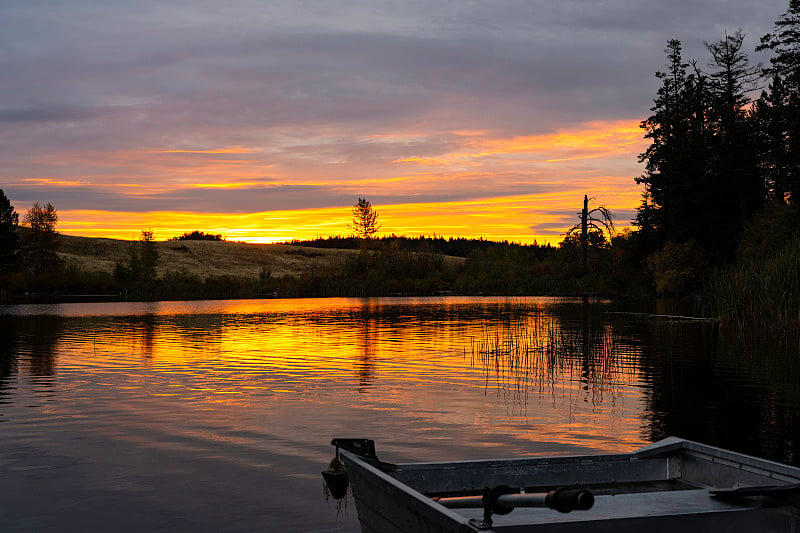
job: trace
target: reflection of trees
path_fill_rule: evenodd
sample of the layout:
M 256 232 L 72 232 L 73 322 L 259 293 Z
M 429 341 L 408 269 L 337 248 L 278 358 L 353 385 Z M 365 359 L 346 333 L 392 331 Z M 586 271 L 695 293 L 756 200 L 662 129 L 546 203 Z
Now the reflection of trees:
M 8 395 L 7 389 L 12 387 L 11 383 L 17 372 L 17 356 L 16 352 L 17 336 L 14 324 L 16 320 L 12 317 L 0 317 L 0 406 L 7 402 L 5 399 Z M 2 420 L 2 413 L 0 413 L 0 420 Z
M 157 315 L 148 312 L 147 314 L 131 317 L 131 323 L 136 333 L 136 337 L 139 341 L 141 357 L 144 363 L 148 364 L 152 362 L 155 343 L 155 338 L 157 331 Z
M 30 375 L 37 377 L 51 377 L 55 375 L 56 359 L 56 347 L 63 328 L 64 320 L 61 316 L 49 316 L 26 317 L 17 321 L 22 342 L 29 349 L 30 365 Z M 50 383 L 50 380 L 44 380 L 43 383 Z
M 358 392 L 365 392 L 370 388 L 374 381 L 374 371 L 375 347 L 377 340 L 377 319 L 370 301 L 365 301 L 361 308 L 361 316 L 358 323 L 359 331 L 359 338 L 360 360 L 357 372 L 359 381 Z
M 743 338 L 712 324 L 650 323 L 643 327 L 643 370 L 649 383 L 646 438 L 653 440 L 669 435 L 677 435 L 785 462 L 800 463 L 800 367 L 798 339 L 750 337 Z
M 20 361 L 27 355 L 29 373 L 39 384 L 51 386 L 56 367 L 56 347 L 62 332 L 64 319 L 56 316 L 17 317 L 10 316 L 0 318 L 0 405 L 8 394 L 5 390 L 11 388 L 11 383 L 18 372 Z

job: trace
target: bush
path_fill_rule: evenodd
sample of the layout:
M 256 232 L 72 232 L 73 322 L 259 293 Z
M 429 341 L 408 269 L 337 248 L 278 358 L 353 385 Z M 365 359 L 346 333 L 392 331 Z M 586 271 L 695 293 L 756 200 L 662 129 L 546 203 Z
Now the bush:
M 225 241 L 221 234 L 212 234 L 206 233 L 202 231 L 195 230 L 191 232 L 186 232 L 181 235 L 177 237 L 170 238 L 169 240 L 177 241 L 182 240 L 190 240 L 213 241 Z
M 705 258 L 705 251 L 694 240 L 679 244 L 669 242 L 660 250 L 652 254 L 646 261 L 653 278 L 657 292 L 661 295 L 680 296 L 685 296 L 699 293 L 702 289 L 710 269 L 710 265 Z

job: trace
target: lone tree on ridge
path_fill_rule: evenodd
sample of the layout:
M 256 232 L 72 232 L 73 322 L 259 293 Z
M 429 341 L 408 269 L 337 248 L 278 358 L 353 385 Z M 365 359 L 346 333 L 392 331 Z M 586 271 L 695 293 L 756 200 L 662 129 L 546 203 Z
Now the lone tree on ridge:
M 374 209 L 369 201 L 364 198 L 359 197 L 358 202 L 353 206 L 352 210 L 353 218 L 352 223 L 348 225 L 355 233 L 360 238 L 366 241 L 371 239 L 377 233 L 381 226 L 377 223 L 378 214 Z

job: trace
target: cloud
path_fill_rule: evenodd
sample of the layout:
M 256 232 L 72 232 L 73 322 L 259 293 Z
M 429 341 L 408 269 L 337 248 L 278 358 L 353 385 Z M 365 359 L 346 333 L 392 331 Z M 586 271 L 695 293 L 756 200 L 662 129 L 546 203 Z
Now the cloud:
M 79 122 L 100 114 L 101 110 L 89 108 L 81 108 L 73 106 L 51 106 L 44 105 L 36 107 L 30 107 L 11 109 L 0 109 L 0 122 L 6 123 L 53 122 Z
M 0 141 L 0 181 L 15 202 L 52 201 L 63 209 L 113 209 L 130 213 L 154 209 L 232 212 L 350 205 L 353 194 L 367 194 L 376 201 L 438 203 L 572 191 L 570 198 L 592 189 L 630 209 L 638 202 L 632 177 L 640 173 L 641 133 L 635 125 L 648 114 L 658 83 L 652 74 L 663 67 L 665 41 L 677 37 L 685 43 L 686 56 L 705 61 L 704 43 L 740 26 L 750 34 L 749 47 L 785 9 L 785 0 L 766 0 L 757 5 L 745 0 L 678 0 L 667 2 L 616 0 L 550 2 L 522 0 L 496 2 L 343 0 L 337 3 L 245 0 L 222 6 L 214 0 L 175 1 L 36 2 L 5 0 L 0 7 L 0 69 L 3 73 L 0 112 L 4 133 Z

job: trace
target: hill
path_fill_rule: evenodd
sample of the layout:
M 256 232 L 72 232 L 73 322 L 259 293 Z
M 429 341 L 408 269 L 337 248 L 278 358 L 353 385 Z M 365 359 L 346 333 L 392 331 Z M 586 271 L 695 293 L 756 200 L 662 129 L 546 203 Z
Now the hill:
M 212 276 L 230 275 L 256 278 L 264 267 L 275 277 L 296 276 L 314 272 L 333 274 L 342 272 L 347 260 L 360 252 L 354 249 L 316 248 L 286 244 L 256 244 L 227 241 L 180 240 L 155 242 L 160 256 L 158 271 L 159 277 L 168 270 L 175 271 L 182 269 L 203 279 Z M 132 241 L 62 235 L 59 255 L 80 270 L 112 273 L 117 262 L 126 263 L 129 259 L 129 248 Z M 444 257 L 447 265 L 462 265 L 466 260 L 460 257 Z
M 238 242 L 185 240 L 181 241 L 161 241 L 156 243 L 160 256 L 158 274 L 162 275 L 166 270 L 175 271 L 183 269 L 204 279 L 210 276 L 232 275 L 236 276 L 257 277 L 263 267 L 271 271 L 273 276 L 299 275 L 320 270 L 328 272 L 341 270 L 347 258 L 358 253 L 357 250 L 327 249 L 312 249 L 283 244 L 254 244 Z M 62 235 L 59 255 L 80 270 L 113 273 L 116 262 L 127 263 L 131 241 L 102 238 L 96 238 Z

